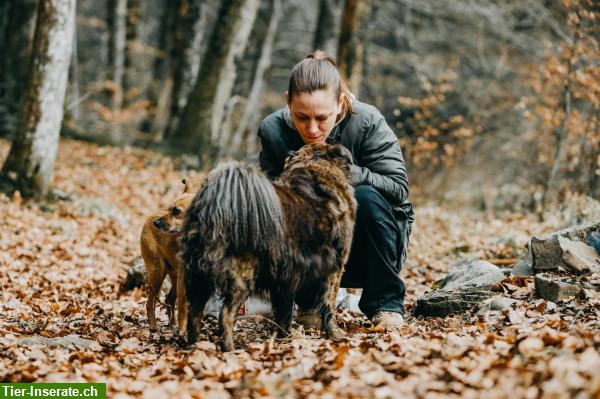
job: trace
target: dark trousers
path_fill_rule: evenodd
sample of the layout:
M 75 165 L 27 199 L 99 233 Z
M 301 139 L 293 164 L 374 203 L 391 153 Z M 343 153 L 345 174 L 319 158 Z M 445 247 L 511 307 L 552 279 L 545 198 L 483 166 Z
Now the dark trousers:
M 371 318 L 377 311 L 392 311 L 404 314 L 404 306 L 405 286 L 399 275 L 401 263 L 398 258 L 403 255 L 399 252 L 404 246 L 398 240 L 402 240 L 401 227 L 397 220 L 392 207 L 389 203 L 374 187 L 363 185 L 355 188 L 355 195 L 358 205 L 356 222 L 352 247 L 349 260 L 341 282 L 342 287 L 363 289 L 359 307 L 364 314 Z
M 355 196 L 358 204 L 356 221 L 352 246 L 349 260 L 341 283 L 342 287 L 363 289 L 359 305 L 360 310 L 368 317 L 372 317 L 377 311 L 392 311 L 404 314 L 404 303 L 405 289 L 404 284 L 399 275 L 401 263 L 399 260 L 406 248 L 401 241 L 405 236 L 401 231 L 401 224 L 397 219 L 393 209 L 389 203 L 374 187 L 362 185 L 355 188 Z M 300 307 L 311 307 L 308 303 L 304 304 L 301 296 L 297 296 L 296 301 Z

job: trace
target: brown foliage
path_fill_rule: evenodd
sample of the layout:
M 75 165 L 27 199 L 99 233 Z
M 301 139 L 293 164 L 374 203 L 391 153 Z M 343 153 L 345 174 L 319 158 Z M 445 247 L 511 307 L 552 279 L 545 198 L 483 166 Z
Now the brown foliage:
M 523 300 L 509 309 L 480 316 L 416 319 L 409 314 L 416 297 L 442 276 L 458 253 L 483 259 L 514 257 L 533 233 L 545 234 L 565 221 L 559 220 L 540 223 L 530 216 L 516 214 L 492 220 L 477 212 L 457 212 L 435 207 L 418 207 L 409 257 L 402 275 L 407 285 L 408 325 L 394 334 L 373 329 L 367 319 L 344 312 L 337 319 L 349 335 L 337 342 L 321 338 L 319 334 L 295 328 L 291 339 L 269 339 L 271 324 L 259 318 L 245 318 L 238 323 L 236 344 L 241 350 L 225 354 L 215 348 L 216 320 L 207 318 L 208 332 L 194 347 L 186 348 L 166 326 L 166 312 L 161 311 L 161 331 L 153 335 L 148 330 L 143 289 L 118 293 L 128 264 L 138 253 L 138 234 L 147 213 L 164 207 L 180 193 L 181 173 L 174 168 L 173 160 L 145 151 L 104 147 L 62 140 L 56 167 L 56 186 L 65 199 L 52 203 L 38 204 L 0 195 L 0 271 L 0 381 L 107 381 L 108 397 L 306 397 L 373 398 L 396 397 L 597 397 L 600 391 L 600 369 L 599 298 L 589 289 L 585 296 L 558 303 L 535 299 L 531 278 L 510 278 L 497 288 L 506 295 Z M 19 341 L 36 334 L 50 339 L 73 334 L 96 342 L 91 347 L 32 346 Z M 0 156 L 6 156 L 9 144 L 0 140 Z M 200 176 L 190 172 L 191 182 L 198 184 Z
M 401 146 L 406 149 L 405 154 L 413 169 L 431 171 L 437 167 L 452 165 L 457 156 L 463 154 L 470 146 L 475 130 L 462 110 L 449 108 L 457 102 L 448 98 L 457 96 L 452 83 L 458 76 L 451 70 L 441 73 L 433 83 L 424 75 L 419 76 L 422 88 L 426 95 L 420 98 L 398 97 L 399 107 L 393 111 L 399 119 L 396 123 L 396 128 L 404 130 L 408 134 L 401 139 Z
M 597 34 L 597 26 L 600 13 L 597 5 L 587 0 L 567 0 L 562 3 L 566 12 L 570 38 L 561 42 L 556 52 L 548 43 L 550 55 L 536 68 L 531 68 L 531 74 L 526 81 L 534 90 L 535 97 L 526 99 L 525 116 L 535 122 L 538 159 L 548 172 L 541 177 L 541 184 L 548 190 L 563 192 L 571 191 L 597 196 L 600 171 L 600 131 L 598 123 L 600 112 L 600 47 Z M 553 167 L 557 170 L 554 175 L 551 170 Z

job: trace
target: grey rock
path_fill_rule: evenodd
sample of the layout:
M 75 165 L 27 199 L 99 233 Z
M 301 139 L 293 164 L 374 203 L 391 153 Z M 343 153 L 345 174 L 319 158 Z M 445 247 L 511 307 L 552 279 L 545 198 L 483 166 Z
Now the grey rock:
M 122 290 L 127 291 L 131 290 L 137 287 L 140 287 L 146 284 L 147 276 L 147 270 L 143 259 L 140 255 L 132 261 L 125 280 L 121 287 Z M 169 292 L 172 286 L 169 276 L 167 275 L 160 290 L 165 294 Z
M 588 236 L 592 235 L 596 235 L 600 233 L 600 220 L 596 220 L 596 221 L 583 224 L 572 227 L 555 232 L 549 235 L 552 236 L 562 236 L 568 238 L 572 240 L 581 241 L 585 241 Z
M 492 298 L 480 307 L 477 313 L 478 315 L 483 314 L 489 311 L 500 311 L 511 308 L 509 307 L 518 301 L 514 299 L 500 296 Z
M 510 274 L 514 276 L 532 276 L 535 274 L 531 264 L 521 259 L 517 261 L 517 262 L 512 268 Z
M 72 349 L 77 349 L 84 348 L 98 350 L 102 348 L 96 341 L 82 338 L 76 335 L 67 335 L 69 336 L 50 338 L 38 336 L 34 336 L 20 339 L 17 341 L 19 345 L 30 346 L 38 345 L 45 346 L 57 346 Z
M 585 242 L 590 246 L 594 248 L 599 255 L 600 255 L 600 230 L 595 232 L 594 232 L 587 237 Z
M 563 263 L 562 258 L 562 251 L 559 244 L 558 236 L 552 236 L 545 238 L 540 238 L 533 236 L 529 243 L 529 248 L 533 258 L 532 266 L 536 272 L 553 270 L 557 270 Z
M 487 261 L 468 259 L 453 264 L 448 275 L 441 284 L 441 288 L 428 293 L 417 299 L 415 314 L 419 315 L 444 317 L 448 315 L 466 312 L 477 306 L 483 301 L 496 295 L 491 289 L 495 284 L 503 280 L 505 276 L 501 269 Z
M 562 250 L 558 238 L 560 236 L 575 241 L 581 241 L 586 242 L 589 236 L 594 236 L 600 234 L 600 220 L 554 232 L 543 238 L 533 237 L 529 243 L 528 246 L 533 258 L 532 266 L 536 272 L 542 272 L 550 270 L 556 270 L 564 265 L 562 257 Z
M 471 259 L 458 262 L 451 266 L 450 271 L 441 288 L 444 290 L 455 290 L 464 287 L 471 289 L 479 288 L 480 289 L 489 289 L 495 284 L 504 279 L 505 277 L 501 269 L 489 262 L 481 260 L 474 260 Z
M 576 295 L 583 289 L 579 284 L 575 283 L 568 279 L 549 275 L 548 273 L 540 273 L 535 275 L 535 285 L 536 293 L 539 297 L 556 303 L 559 300 L 563 300 Z
M 463 313 L 470 310 L 485 300 L 497 294 L 489 290 L 473 289 L 462 289 L 453 291 L 441 290 L 433 291 L 424 295 L 417 300 L 415 311 L 415 315 L 432 316 L 444 317 L 450 315 Z
M 129 269 L 127 273 L 126 279 L 121 288 L 126 291 L 132 290 L 134 288 L 139 287 L 145 284 L 147 277 L 147 272 L 143 258 L 139 256 L 132 261 Z
M 570 240 L 562 237 L 558 238 L 562 251 L 562 256 L 565 269 L 574 274 L 589 274 L 592 272 L 600 272 L 600 257 L 592 246 L 590 246 L 583 242 Z

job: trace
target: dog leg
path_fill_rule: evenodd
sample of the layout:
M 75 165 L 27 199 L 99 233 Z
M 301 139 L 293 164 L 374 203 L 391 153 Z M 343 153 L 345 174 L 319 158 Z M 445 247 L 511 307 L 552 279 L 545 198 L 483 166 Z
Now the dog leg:
M 177 314 L 177 322 L 180 333 L 183 333 L 187 330 L 188 306 L 186 298 L 186 294 L 184 278 L 184 273 L 181 267 L 177 272 L 177 298 L 176 302 Z
M 241 285 L 238 285 L 232 289 L 228 290 L 227 294 L 225 295 L 219 319 L 219 326 L 222 334 L 221 337 L 221 347 L 224 352 L 234 350 L 233 332 L 236 320 L 237 314 L 240 308 L 251 292 L 245 287 Z
M 171 283 L 171 288 L 168 294 L 166 299 L 168 319 L 171 327 L 175 326 L 175 309 L 177 294 L 178 284 L 177 277 L 175 271 L 171 269 L 168 273 Z
M 256 257 L 251 255 L 244 257 L 237 257 L 226 259 L 221 262 L 221 267 L 228 272 L 226 278 L 226 285 L 221 291 L 224 299 L 219 319 L 219 325 L 221 333 L 221 346 L 223 351 L 229 351 L 234 350 L 233 332 L 238 312 L 240 308 L 253 290 L 255 275 L 259 265 Z
M 274 317 L 275 321 L 279 327 L 275 327 L 278 337 L 284 337 L 289 335 L 289 330 L 292 318 L 294 300 L 294 296 L 291 294 L 292 290 L 281 285 L 279 285 L 272 290 L 270 295 L 272 308 L 274 313 Z
M 201 331 L 203 314 L 207 302 L 214 291 L 214 288 L 206 276 L 197 272 L 192 274 L 188 272 L 188 275 L 185 276 L 187 303 L 188 307 L 187 316 L 187 338 L 189 343 L 192 344 L 197 341 Z
M 335 300 L 339 289 L 341 277 L 341 272 L 338 272 L 331 275 L 327 280 L 323 288 L 322 301 L 320 306 L 320 310 L 323 329 L 327 337 L 335 339 L 342 338 L 343 334 L 341 330 L 337 325 L 335 318 L 336 310 Z
M 156 331 L 157 327 L 156 316 L 155 312 L 157 299 L 160 293 L 161 287 L 166 275 L 166 270 L 161 260 L 152 263 L 156 266 L 154 267 L 147 267 L 147 292 L 148 300 L 147 298 L 146 308 L 149 325 L 151 331 Z M 156 259 L 148 259 L 145 264 L 148 265 L 150 261 L 154 261 Z

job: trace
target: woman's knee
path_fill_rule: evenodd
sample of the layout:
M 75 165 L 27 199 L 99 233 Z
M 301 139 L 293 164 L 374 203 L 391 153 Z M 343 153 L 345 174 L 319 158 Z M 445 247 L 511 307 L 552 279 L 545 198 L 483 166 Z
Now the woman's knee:
M 393 217 L 392 207 L 376 188 L 366 185 L 362 185 L 355 188 L 355 197 L 357 202 L 358 210 L 357 208 L 359 218 L 375 219 L 385 219 Z

